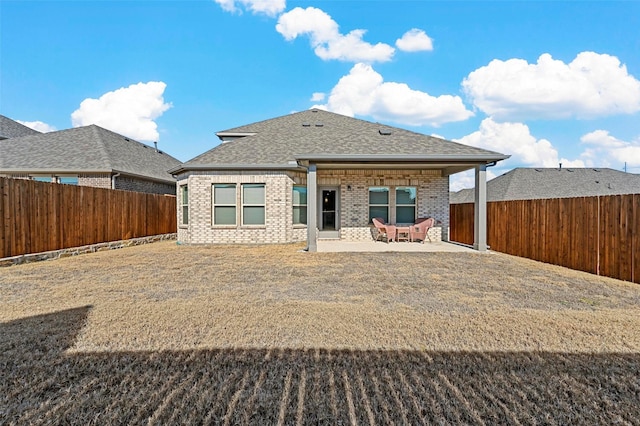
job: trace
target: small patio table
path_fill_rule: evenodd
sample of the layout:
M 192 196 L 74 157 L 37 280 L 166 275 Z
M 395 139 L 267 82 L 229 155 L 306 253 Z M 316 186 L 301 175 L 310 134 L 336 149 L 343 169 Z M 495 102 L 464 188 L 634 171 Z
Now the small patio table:
M 396 240 L 397 242 L 404 241 L 409 241 L 410 239 L 410 227 L 406 226 L 396 226 Z

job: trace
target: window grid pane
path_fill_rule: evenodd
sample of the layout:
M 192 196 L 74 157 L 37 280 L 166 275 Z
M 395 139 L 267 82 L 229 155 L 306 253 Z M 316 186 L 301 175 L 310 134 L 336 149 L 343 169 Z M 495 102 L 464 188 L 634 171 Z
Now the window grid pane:
M 401 205 L 415 205 L 416 201 L 416 195 L 417 191 L 416 187 L 396 187 L 396 204 Z
M 264 205 L 265 201 L 265 189 L 263 184 L 243 184 L 243 205 Z
M 214 225 L 236 225 L 236 206 L 215 206 L 214 209 Z
M 293 189 L 293 204 L 296 205 L 307 205 L 307 188 L 304 186 L 294 186 Z
M 369 222 L 371 223 L 373 218 L 382 218 L 386 224 L 389 222 L 389 214 L 388 206 L 370 206 L 369 209 Z
M 397 206 L 396 211 L 396 223 L 415 223 L 415 206 Z
M 236 202 L 236 188 L 235 184 L 227 185 L 228 184 L 220 185 L 215 184 L 214 187 L 214 203 L 217 205 L 231 205 L 235 206 Z
M 385 187 L 370 187 L 369 190 L 369 204 L 378 205 L 388 205 L 389 199 L 389 188 Z
M 296 224 L 307 224 L 307 207 L 305 206 L 294 206 L 293 209 L 293 223 Z
M 265 225 L 265 214 L 264 207 L 250 206 L 245 206 L 243 209 L 243 223 L 246 225 Z

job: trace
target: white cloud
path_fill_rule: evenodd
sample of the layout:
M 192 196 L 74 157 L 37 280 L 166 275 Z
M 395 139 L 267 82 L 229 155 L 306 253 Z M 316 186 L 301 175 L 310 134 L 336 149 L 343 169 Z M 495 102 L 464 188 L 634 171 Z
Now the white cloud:
M 582 52 L 569 64 L 553 59 L 549 53 L 541 55 L 536 64 L 530 64 L 521 59 L 493 60 L 489 64 L 470 73 L 461 85 L 476 107 L 495 118 L 544 118 L 555 119 L 572 117 L 587 118 L 617 114 L 628 114 L 640 111 L 640 82 L 627 72 L 626 66 L 620 63 L 618 57 L 592 52 Z
M 81 102 L 79 109 L 73 112 L 71 116 L 73 127 L 95 124 L 138 140 L 145 141 L 157 141 L 159 137 L 155 120 L 171 107 L 171 104 L 164 102 L 163 95 L 166 86 L 165 82 L 149 82 L 135 84 L 106 93 L 98 99 L 88 98 Z
M 610 135 L 608 131 L 602 130 L 597 130 L 586 134 L 581 137 L 581 143 L 587 145 L 587 147 L 581 156 L 589 167 L 609 167 L 617 169 L 621 169 L 626 162 L 628 167 L 636 168 L 640 167 L 640 138 L 634 141 L 629 142 L 618 139 Z
M 255 14 L 264 14 L 268 16 L 276 16 L 285 10 L 286 6 L 286 0 L 213 0 L 217 3 L 226 11 L 236 13 L 240 13 L 244 10 L 247 10 Z
M 361 29 L 354 30 L 345 35 L 340 34 L 338 24 L 326 13 L 320 9 L 311 7 L 305 9 L 298 7 L 281 15 L 275 28 L 288 41 L 294 40 L 299 36 L 306 35 L 310 36 L 310 43 L 317 56 L 324 60 L 338 60 L 356 62 L 383 62 L 391 60 L 395 49 L 387 44 L 382 43 L 372 44 L 363 41 L 363 37 L 366 31 Z
M 458 173 L 450 176 L 450 192 L 456 192 L 462 189 L 475 187 L 475 170 L 467 170 L 467 171 Z M 503 172 L 495 173 L 499 171 L 496 169 L 487 169 L 486 180 L 488 181 L 494 178 L 500 174 Z
M 360 63 L 354 66 L 348 75 L 342 77 L 330 93 L 327 104 L 318 107 L 349 116 L 360 115 L 369 115 L 379 120 L 387 120 L 402 124 L 419 126 L 424 125 L 438 126 L 444 123 L 466 120 L 473 115 L 464 105 L 460 97 L 448 95 L 434 97 L 425 92 L 411 89 L 405 83 L 384 82 L 383 77 L 369 65 Z
M 396 45 L 400 50 L 408 52 L 425 51 L 433 51 L 433 46 L 432 39 L 422 30 L 414 28 L 405 33 L 400 39 L 396 40 Z
M 55 131 L 57 130 L 55 127 L 41 121 L 26 121 L 16 120 L 17 122 L 37 131 L 44 133 Z
M 564 167 L 584 167 L 584 162 L 580 160 L 569 160 L 558 157 L 558 152 L 551 142 L 545 139 L 536 139 L 530 132 L 528 126 L 522 123 L 497 123 L 490 117 L 482 120 L 479 130 L 455 141 L 468 145 L 498 152 L 513 156 L 499 164 L 503 167 L 510 165 L 520 165 L 538 167 L 557 167 L 561 161 Z
M 309 99 L 313 102 L 322 102 L 326 98 L 326 94 L 321 92 L 315 92 L 314 94 L 313 92 L 311 99 Z

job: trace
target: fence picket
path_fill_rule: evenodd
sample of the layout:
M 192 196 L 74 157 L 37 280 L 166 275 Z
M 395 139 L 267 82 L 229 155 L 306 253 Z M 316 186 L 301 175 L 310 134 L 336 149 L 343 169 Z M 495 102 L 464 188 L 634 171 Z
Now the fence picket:
M 640 283 L 640 194 L 610 196 L 494 202 L 489 202 L 487 208 L 488 243 L 492 250 L 620 279 Z M 473 228 L 474 224 L 473 203 L 450 205 L 450 240 L 470 245 L 474 243 Z
M 98 188 L 56 184 L 18 179 L 0 178 L 0 254 L 0 258 L 80 246 L 91 244 L 145 236 L 176 232 L 176 196 L 158 195 Z

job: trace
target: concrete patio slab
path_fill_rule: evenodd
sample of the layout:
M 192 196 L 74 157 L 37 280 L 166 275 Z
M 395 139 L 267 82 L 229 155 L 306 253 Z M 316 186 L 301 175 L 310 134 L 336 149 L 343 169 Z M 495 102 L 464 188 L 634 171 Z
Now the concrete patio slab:
M 393 242 L 389 243 L 369 241 L 346 241 L 326 239 L 317 241 L 317 252 L 458 252 L 479 253 L 468 247 L 447 242 L 420 243 L 416 242 Z

